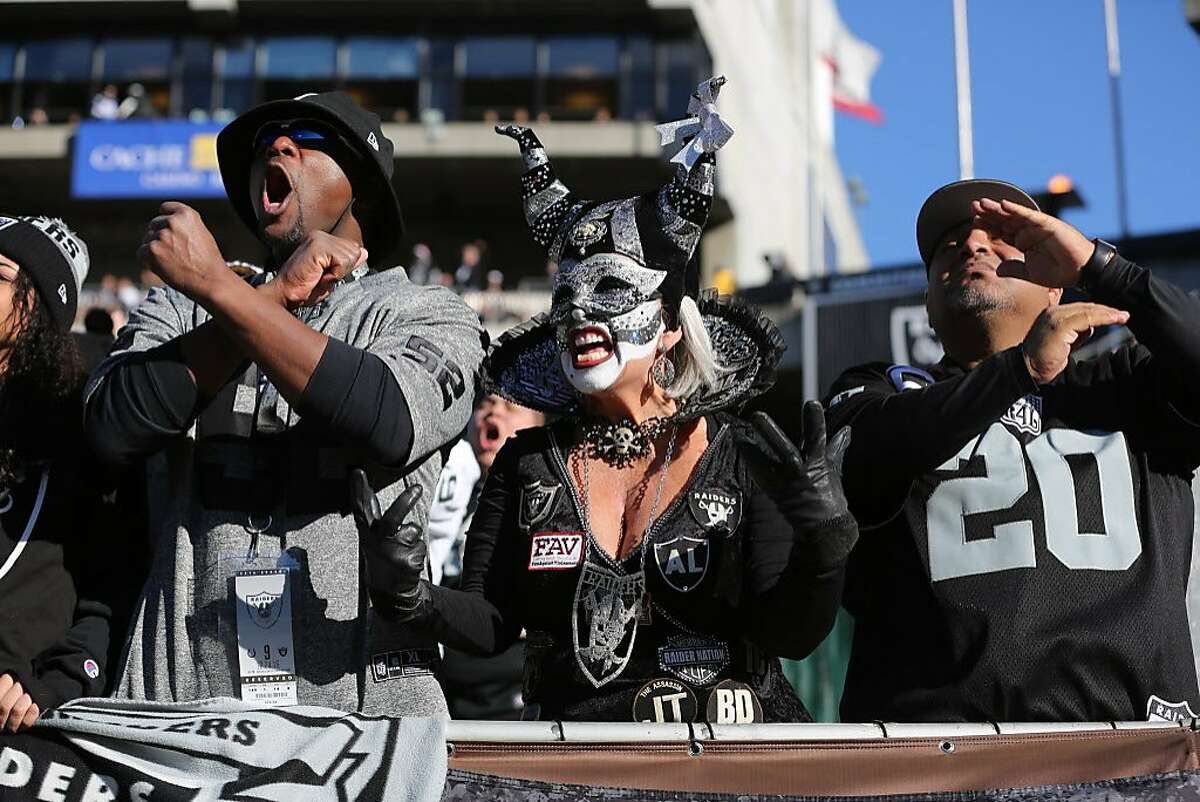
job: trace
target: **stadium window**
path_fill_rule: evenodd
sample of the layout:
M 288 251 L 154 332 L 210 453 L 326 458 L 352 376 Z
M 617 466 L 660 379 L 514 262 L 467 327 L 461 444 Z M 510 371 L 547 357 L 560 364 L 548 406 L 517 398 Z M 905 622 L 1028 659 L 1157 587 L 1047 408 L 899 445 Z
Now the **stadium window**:
M 14 67 L 16 51 L 16 47 L 13 43 L 0 42 L 0 121 L 7 123 L 13 116 Z
M 172 41 L 165 39 L 107 39 L 100 42 L 100 57 L 102 61 L 101 84 L 115 84 L 121 97 L 126 98 L 136 94 L 129 91 L 132 84 L 140 84 L 143 88 L 147 105 L 141 106 L 131 116 L 146 117 L 165 117 L 170 111 L 170 79 L 172 52 Z
M 648 37 L 634 36 L 627 40 L 625 49 L 622 74 L 621 107 L 620 113 L 623 118 L 639 120 L 655 120 L 657 116 L 654 45 Z
M 263 79 L 263 100 L 290 98 L 306 93 L 328 91 L 335 88 L 335 75 L 337 48 L 335 40 L 330 37 L 274 37 L 263 40 L 261 51 L 261 75 Z
M 535 41 L 532 37 L 469 37 L 462 41 L 462 114 L 465 119 L 506 120 L 527 116 L 534 104 L 537 59 Z
M 212 108 L 213 102 L 214 63 L 212 42 L 206 38 L 188 37 L 181 40 L 180 51 L 180 93 L 178 109 L 184 117 L 207 117 Z
M 659 117 L 663 119 L 676 119 L 684 115 L 692 93 L 702 78 L 699 74 L 697 48 L 694 42 L 690 40 L 664 42 L 660 47 L 660 61 L 663 67 L 664 90 L 663 95 L 665 106 L 659 110 Z
M 79 119 L 89 108 L 91 87 L 93 42 L 87 38 L 30 41 L 24 47 L 24 79 L 22 83 L 21 114 L 27 123 L 37 123 L 43 114 L 46 122 L 65 122 Z
M 256 100 L 254 77 L 255 49 L 253 41 L 248 39 L 230 42 L 221 47 L 217 54 L 218 80 L 218 98 L 214 101 L 217 107 L 215 116 L 222 119 L 230 118 L 250 108 Z
M 610 119 L 617 111 L 618 87 L 619 43 L 615 37 L 550 37 L 544 40 L 547 57 L 547 70 L 545 104 L 543 108 L 555 119 Z
M 409 122 L 414 118 L 417 108 L 421 54 L 417 38 L 351 37 L 344 41 L 346 90 L 363 106 L 376 112 L 385 121 Z
M 449 39 L 430 39 L 428 43 L 428 81 L 429 89 L 427 103 L 429 109 L 439 111 L 445 120 L 458 119 L 458 97 L 455 70 L 456 41 Z

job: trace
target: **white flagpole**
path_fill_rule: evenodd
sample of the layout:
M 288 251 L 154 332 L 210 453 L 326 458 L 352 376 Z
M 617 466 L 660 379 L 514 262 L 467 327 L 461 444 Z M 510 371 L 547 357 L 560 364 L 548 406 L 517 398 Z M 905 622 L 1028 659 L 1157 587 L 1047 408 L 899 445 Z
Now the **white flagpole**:
M 968 179 L 974 177 L 973 159 L 973 147 L 968 36 L 966 9 L 966 0 L 953 0 L 954 23 L 955 64 L 957 100 L 959 161 L 960 165 L 960 179 Z
M 1122 239 L 1128 237 L 1129 229 L 1124 151 L 1123 121 L 1120 96 L 1120 58 L 1116 0 L 1104 0 L 1107 57 L 1114 142 L 1116 183 L 1119 225 Z

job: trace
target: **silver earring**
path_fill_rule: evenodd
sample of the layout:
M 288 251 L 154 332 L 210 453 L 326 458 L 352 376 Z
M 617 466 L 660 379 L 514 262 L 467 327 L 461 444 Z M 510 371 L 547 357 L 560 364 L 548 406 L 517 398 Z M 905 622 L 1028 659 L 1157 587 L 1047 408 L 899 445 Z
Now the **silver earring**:
M 655 383 L 661 387 L 665 388 L 670 386 L 674 381 L 676 377 L 676 369 L 672 361 L 666 354 L 662 354 L 655 361 L 652 367 L 652 377 Z

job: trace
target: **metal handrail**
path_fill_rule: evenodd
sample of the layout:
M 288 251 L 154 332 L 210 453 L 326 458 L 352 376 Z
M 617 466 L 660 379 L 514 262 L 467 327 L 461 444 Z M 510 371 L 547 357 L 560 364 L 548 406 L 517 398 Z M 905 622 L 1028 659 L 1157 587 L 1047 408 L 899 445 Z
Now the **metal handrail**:
M 900 738 L 937 738 L 1027 735 L 1057 733 L 1168 729 L 1186 727 L 1197 728 L 1198 720 L 1183 723 L 1160 721 L 1098 722 L 922 723 L 899 723 L 833 724 L 827 723 L 730 725 L 625 723 L 621 722 L 493 721 L 452 720 L 447 724 L 447 742 L 514 743 L 572 742 L 577 743 L 649 743 L 707 741 L 803 742 L 837 740 L 860 740 L 869 741 Z

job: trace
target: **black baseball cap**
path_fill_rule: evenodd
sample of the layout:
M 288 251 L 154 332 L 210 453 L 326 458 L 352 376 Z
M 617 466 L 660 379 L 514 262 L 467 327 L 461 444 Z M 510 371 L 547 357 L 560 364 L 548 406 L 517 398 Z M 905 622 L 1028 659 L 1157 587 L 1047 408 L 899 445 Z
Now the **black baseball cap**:
M 377 270 L 395 266 L 404 232 L 402 209 L 391 180 L 394 170 L 394 145 L 383 133 L 379 116 L 363 109 L 344 91 L 305 94 L 293 99 L 269 101 L 247 111 L 232 121 L 218 134 L 216 147 L 221 175 L 227 195 L 236 212 L 251 230 L 257 233 L 258 223 L 248 190 L 250 168 L 255 157 L 255 137 L 266 123 L 303 119 L 319 121 L 331 126 L 343 136 L 351 151 L 360 161 L 356 164 L 339 164 L 355 184 L 356 199 L 365 193 L 361 182 L 366 182 L 372 213 L 368 219 L 359 219 L 370 262 Z
M 972 201 L 987 198 L 998 201 L 1005 200 L 1039 211 L 1038 205 L 1027 193 L 1011 183 L 994 179 L 966 179 L 947 184 L 934 191 L 924 203 L 917 217 L 916 230 L 917 242 L 921 257 L 927 267 L 930 263 L 938 244 L 946 233 L 973 218 Z

